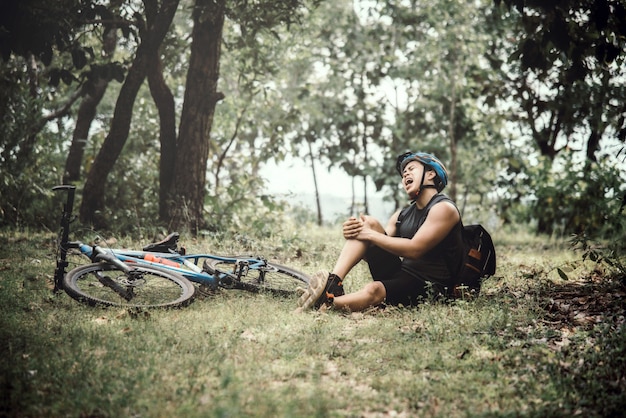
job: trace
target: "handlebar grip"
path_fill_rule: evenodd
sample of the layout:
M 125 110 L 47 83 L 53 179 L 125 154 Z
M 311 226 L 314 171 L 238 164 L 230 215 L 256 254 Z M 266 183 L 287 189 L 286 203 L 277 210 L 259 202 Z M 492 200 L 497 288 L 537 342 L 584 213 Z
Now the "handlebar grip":
M 76 186 L 70 185 L 57 185 L 59 186 L 55 186 L 51 189 L 54 191 L 65 190 L 72 190 L 76 189 Z

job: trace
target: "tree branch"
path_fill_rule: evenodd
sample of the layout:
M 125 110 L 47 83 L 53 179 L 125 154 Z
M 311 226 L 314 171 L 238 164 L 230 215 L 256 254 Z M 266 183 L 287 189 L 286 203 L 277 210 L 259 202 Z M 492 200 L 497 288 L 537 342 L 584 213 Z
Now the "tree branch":
M 43 117 L 41 121 L 42 125 L 50 121 L 66 115 L 69 111 L 72 105 L 81 97 L 83 92 L 83 88 L 81 87 L 73 92 L 69 99 L 64 105 L 57 109 L 52 111 Z

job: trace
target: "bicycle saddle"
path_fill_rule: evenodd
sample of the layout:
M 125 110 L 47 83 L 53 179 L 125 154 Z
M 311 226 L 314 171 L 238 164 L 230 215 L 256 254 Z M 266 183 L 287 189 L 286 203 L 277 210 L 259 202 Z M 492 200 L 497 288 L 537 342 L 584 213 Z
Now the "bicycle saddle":
M 143 251 L 153 252 L 168 253 L 172 251 L 177 252 L 177 246 L 180 235 L 178 232 L 171 233 L 162 240 L 158 242 L 149 244 L 144 247 Z

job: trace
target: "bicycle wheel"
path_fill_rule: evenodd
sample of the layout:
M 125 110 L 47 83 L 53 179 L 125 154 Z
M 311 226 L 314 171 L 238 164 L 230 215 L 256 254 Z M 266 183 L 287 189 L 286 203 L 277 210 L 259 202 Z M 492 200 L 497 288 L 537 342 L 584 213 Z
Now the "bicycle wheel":
M 63 279 L 63 286 L 67 294 L 78 301 L 94 305 L 153 308 L 154 307 L 173 307 L 183 305 L 190 302 L 195 292 L 195 287 L 189 280 L 174 272 L 164 269 L 141 265 L 134 266 L 131 273 L 127 274 L 112 264 L 102 262 L 79 266 L 68 272 Z
M 232 288 L 241 289 L 253 292 L 265 291 L 280 295 L 288 296 L 297 293 L 297 288 L 307 288 L 309 281 L 309 276 L 297 270 L 278 264 L 267 262 L 257 268 L 249 266 L 248 260 L 254 259 L 250 257 L 233 256 L 235 257 L 225 257 L 227 260 L 213 259 L 206 259 L 204 262 L 204 270 L 214 275 L 217 272 L 228 273 L 228 277 L 220 280 L 220 286 L 227 288 Z

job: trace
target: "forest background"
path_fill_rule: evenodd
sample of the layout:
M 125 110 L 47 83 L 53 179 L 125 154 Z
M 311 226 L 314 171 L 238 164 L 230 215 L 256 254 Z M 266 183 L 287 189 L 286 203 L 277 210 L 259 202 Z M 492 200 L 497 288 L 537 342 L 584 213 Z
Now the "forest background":
M 533 0 L 346 1 L 296 0 L 0 0 L 0 246 L 5 250 L 0 265 L 0 416 L 619 416 L 623 411 L 626 382 L 625 286 L 626 122 L 626 0 L 537 1 Z M 344 241 L 335 222 L 350 214 L 372 211 L 372 189 L 392 209 L 406 204 L 394 167 L 396 155 L 414 149 L 436 153 L 448 166 L 451 182 L 446 190 L 457 202 L 467 223 L 484 222 L 497 240 L 498 270 L 475 300 L 425 304 L 415 309 L 386 308 L 363 314 L 340 313 L 293 315 L 294 300 L 226 291 L 204 296 L 183 310 L 139 312 L 88 307 L 50 289 L 56 249 L 54 239 L 61 203 L 50 188 L 63 182 L 77 185 L 79 219 L 72 225 L 75 238 L 117 237 L 120 246 L 137 246 L 158 235 L 178 229 L 190 251 L 264 254 L 305 272 L 332 264 Z M 272 165 L 295 167 L 281 172 L 285 179 L 306 168 L 317 200 L 316 211 L 294 205 L 294 197 L 273 195 L 264 172 Z M 352 180 L 343 212 L 329 218 L 320 197 L 335 187 L 323 184 L 319 175 L 329 169 Z M 351 292 L 368 281 L 367 267 L 361 263 L 345 287 Z
M 73 183 L 80 189 L 80 222 L 101 229 L 143 234 L 146 228 L 183 229 L 195 234 L 233 229 L 263 236 L 289 217 L 300 223 L 324 223 L 319 195 L 329 187 L 318 184 L 318 170 L 337 169 L 352 179 L 352 196 L 347 198 L 345 213 L 369 212 L 371 189 L 379 192 L 392 209 L 404 205 L 393 157 L 408 150 L 432 151 L 447 164 L 450 175 L 449 195 L 456 200 L 467 218 L 492 224 L 529 224 L 539 233 L 615 238 L 623 236 L 621 212 L 626 200 L 626 85 L 624 59 L 626 2 L 606 0 L 544 3 L 523 0 L 462 2 L 293 0 L 288 2 L 184 0 L 109 1 L 73 0 L 54 1 L 3 1 L 0 40 L 2 56 L 1 70 L 0 208 L 2 227 L 53 227 L 57 204 L 49 190 L 56 184 Z M 286 160 L 299 162 L 310 170 L 317 206 L 316 214 L 287 204 L 284 197 L 268 195 L 262 168 Z

